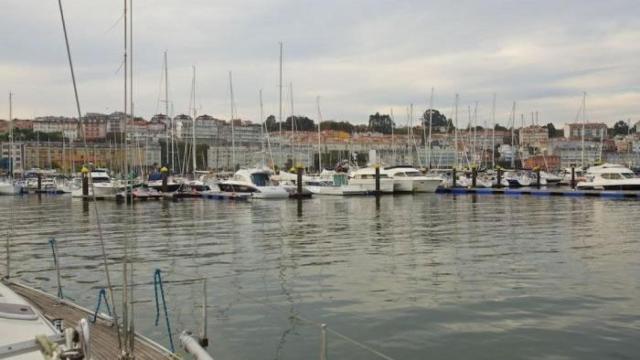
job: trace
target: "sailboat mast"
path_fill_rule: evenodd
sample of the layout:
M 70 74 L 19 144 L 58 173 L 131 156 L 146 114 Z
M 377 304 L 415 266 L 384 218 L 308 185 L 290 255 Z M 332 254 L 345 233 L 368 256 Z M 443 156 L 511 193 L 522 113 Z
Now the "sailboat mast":
M 495 131 L 496 125 L 495 121 L 496 101 L 496 95 L 494 92 L 493 96 L 492 105 L 492 122 L 493 126 L 492 135 L 492 152 L 491 150 L 492 158 L 492 168 L 495 168 Z
M 581 165 L 584 169 L 585 165 L 585 134 L 586 110 L 585 112 L 586 104 L 586 92 L 583 93 L 582 112 L 582 122 L 581 143 Z
M 164 56 L 165 94 L 165 115 L 167 118 L 165 132 L 165 160 L 169 165 L 169 169 L 173 170 L 173 120 L 169 114 L 168 86 L 168 65 L 167 52 L 165 49 Z M 169 138 L 171 135 L 171 157 L 169 150 Z
M 193 105 L 193 110 L 192 133 L 192 157 L 193 175 L 193 179 L 196 180 L 196 170 L 197 166 L 196 159 L 196 138 L 195 134 L 196 120 L 197 113 L 196 98 L 196 69 L 194 65 L 192 68 L 193 72 L 192 83 Z
M 10 140 L 10 148 L 9 152 L 10 162 L 10 175 L 13 180 L 14 172 L 14 143 L 13 126 L 12 103 L 12 99 L 13 95 L 12 92 L 9 92 L 9 124 L 10 130 L 9 134 Z M 9 274 L 8 271 L 7 274 Z
M 515 123 L 515 119 L 516 103 L 514 100 L 512 108 L 511 121 L 511 156 L 511 168 L 515 170 L 515 140 L 514 135 Z
M 318 171 L 322 173 L 322 160 L 321 155 L 322 157 L 321 138 L 321 128 L 322 116 L 320 108 L 320 98 L 321 97 L 317 96 L 316 99 L 318 115 L 318 125 L 317 127 L 318 131 L 317 135 L 318 145 Z
M 235 172 L 236 165 L 235 152 L 235 136 L 234 117 L 235 113 L 234 102 L 234 97 L 232 77 L 232 73 L 233 72 L 229 71 L 229 75 L 230 97 L 230 117 L 231 127 L 232 149 L 232 164 Z
M 296 125 L 294 109 L 293 86 L 291 81 L 289 87 L 290 92 L 291 116 L 291 135 L 290 150 L 292 153 L 291 157 L 294 162 L 293 166 L 296 166 L 298 161 L 298 155 L 296 147 L 296 138 L 295 140 L 296 132 Z
M 391 108 L 390 111 L 390 116 L 392 121 L 391 136 L 391 142 L 393 158 L 393 165 L 396 165 L 396 155 L 395 140 L 394 135 L 395 121 L 394 117 L 393 108 Z
M 282 93 L 283 85 L 282 87 L 283 71 L 283 44 L 281 41 L 279 44 L 279 86 L 278 84 L 279 92 L 279 119 L 278 117 L 279 125 L 279 154 L 280 160 L 282 163 L 282 134 Z
M 265 139 L 265 135 L 266 131 L 265 127 L 266 125 L 264 119 L 263 99 L 262 94 L 262 89 L 260 89 L 259 92 L 260 117 L 261 131 L 261 148 L 262 158 L 263 164 L 266 164 Z
M 123 81 L 124 88 L 123 121 L 124 124 L 126 124 L 128 111 L 128 69 L 129 65 L 128 60 L 128 27 L 127 0 L 124 0 L 124 51 L 123 53 L 124 69 L 123 73 L 124 77 L 124 83 Z M 127 173 L 126 162 L 127 152 L 125 148 L 125 140 L 123 137 L 121 140 L 123 149 L 122 170 L 126 180 Z M 123 319 L 123 320 L 126 325 L 126 319 Z M 123 317 L 124 315 L 124 309 L 123 311 Z
M 457 134 L 458 126 L 458 110 L 459 94 L 455 94 L 455 98 L 454 127 L 454 163 L 455 168 L 458 168 L 459 163 L 458 152 L 458 132 Z
M 432 143 L 432 130 L 433 108 L 433 103 L 434 89 L 432 86 L 431 91 L 429 106 L 429 120 L 428 139 L 427 144 L 425 144 L 427 153 L 427 157 L 429 159 L 424 161 L 427 163 L 427 168 L 431 168 Z

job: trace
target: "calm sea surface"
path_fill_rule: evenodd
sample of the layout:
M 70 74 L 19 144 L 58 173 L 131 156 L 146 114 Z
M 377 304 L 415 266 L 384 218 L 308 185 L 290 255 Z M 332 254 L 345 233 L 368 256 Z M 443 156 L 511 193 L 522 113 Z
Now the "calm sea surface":
M 201 322 L 202 283 L 181 280 L 208 278 L 210 352 L 218 359 L 318 359 L 320 347 L 320 323 L 328 324 L 328 354 L 330 359 L 378 359 L 366 346 L 394 359 L 640 359 L 640 201 L 585 198 L 448 195 L 425 195 L 351 198 L 318 198 L 302 201 L 260 201 L 233 203 L 199 199 L 174 202 L 146 202 L 129 206 L 107 202 L 97 203 L 115 284 L 121 285 L 124 244 L 129 244 L 128 254 L 134 266 L 136 328 L 168 347 L 167 331 L 163 321 L 156 328 L 153 275 L 156 268 L 162 271 L 174 340 L 182 329 L 200 330 Z M 55 275 L 48 238 L 57 238 L 65 295 L 88 307 L 95 308 L 99 288 L 106 286 L 93 207 L 65 196 L 0 197 L 0 213 L 4 220 L 3 239 L 13 223 L 12 266 L 14 277 L 55 294 Z M 364 346 L 358 346 L 333 332 L 348 336 Z

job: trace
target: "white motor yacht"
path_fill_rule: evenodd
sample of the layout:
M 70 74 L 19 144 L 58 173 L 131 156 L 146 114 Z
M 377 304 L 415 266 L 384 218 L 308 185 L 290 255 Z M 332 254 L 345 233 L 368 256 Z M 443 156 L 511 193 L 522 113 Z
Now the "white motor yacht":
M 317 195 L 349 196 L 356 195 L 366 195 L 368 192 L 364 186 L 356 185 L 349 185 L 347 176 L 343 173 L 338 173 L 335 171 L 323 170 L 319 176 L 305 180 L 305 186 L 312 194 Z
M 632 170 L 622 165 L 605 163 L 601 165 L 589 167 L 586 173 L 586 180 L 577 183 L 577 189 L 582 190 L 640 190 L 640 178 L 637 177 Z
M 514 188 L 531 186 L 535 182 L 529 176 L 523 173 L 513 172 L 506 172 L 504 176 L 504 180 L 508 183 L 508 187 Z
M 391 167 L 386 167 L 383 172 L 393 179 L 394 188 L 394 192 L 435 192 L 442 182 L 442 179 L 438 177 L 432 177 L 423 175 L 419 170 L 409 166 L 395 166 Z
M 356 185 L 360 186 L 368 192 L 375 192 L 376 190 L 375 168 L 371 167 L 365 167 L 367 168 L 362 168 L 355 171 L 350 174 L 348 184 L 351 185 Z M 394 193 L 394 180 L 390 178 L 387 174 L 380 170 L 380 192 L 385 193 Z
M 218 182 L 218 186 L 221 192 L 232 193 L 251 193 L 253 198 L 272 199 L 280 199 L 289 198 L 289 194 L 284 187 L 273 184 L 271 180 L 271 171 L 264 169 L 240 169 L 235 173 L 231 179 Z
M 109 197 L 114 196 L 125 189 L 125 187 L 117 181 L 113 180 L 110 176 L 107 169 L 97 168 L 90 172 L 91 181 L 93 186 L 89 186 L 88 193 L 89 196 L 93 196 L 92 187 L 95 192 L 95 197 Z M 80 188 L 72 189 L 72 197 L 82 197 L 82 185 Z

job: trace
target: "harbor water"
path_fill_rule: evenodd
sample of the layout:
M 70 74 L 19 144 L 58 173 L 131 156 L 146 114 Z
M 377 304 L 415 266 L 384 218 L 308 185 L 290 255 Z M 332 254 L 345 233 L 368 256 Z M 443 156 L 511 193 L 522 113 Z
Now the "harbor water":
M 132 263 L 136 329 L 164 345 L 169 344 L 163 312 L 157 327 L 153 279 L 155 269 L 161 270 L 174 342 L 179 331 L 190 328 L 197 335 L 201 326 L 202 284 L 195 279 L 207 278 L 209 351 L 217 359 L 317 359 L 321 350 L 321 324 L 327 324 L 326 346 L 329 359 L 515 359 L 637 359 L 640 355 L 640 204 L 639 200 L 559 197 L 425 194 L 415 195 L 345 198 L 314 198 L 309 200 L 230 202 L 198 199 L 141 202 L 131 205 L 106 202 L 96 203 L 115 285 L 121 286 L 125 243 L 128 261 Z M 11 275 L 28 284 L 56 294 L 56 280 L 49 237 L 57 240 L 64 295 L 94 310 L 100 288 L 106 286 L 94 205 L 64 195 L 0 197 L 4 234 L 11 236 Z

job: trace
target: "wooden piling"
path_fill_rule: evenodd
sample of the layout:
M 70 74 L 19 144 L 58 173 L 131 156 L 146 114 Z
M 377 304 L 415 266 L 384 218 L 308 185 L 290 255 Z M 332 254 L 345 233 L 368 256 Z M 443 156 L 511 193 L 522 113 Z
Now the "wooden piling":
M 379 196 L 381 192 L 380 189 L 380 168 L 379 164 L 374 166 L 375 170 L 375 195 L 378 196 Z

